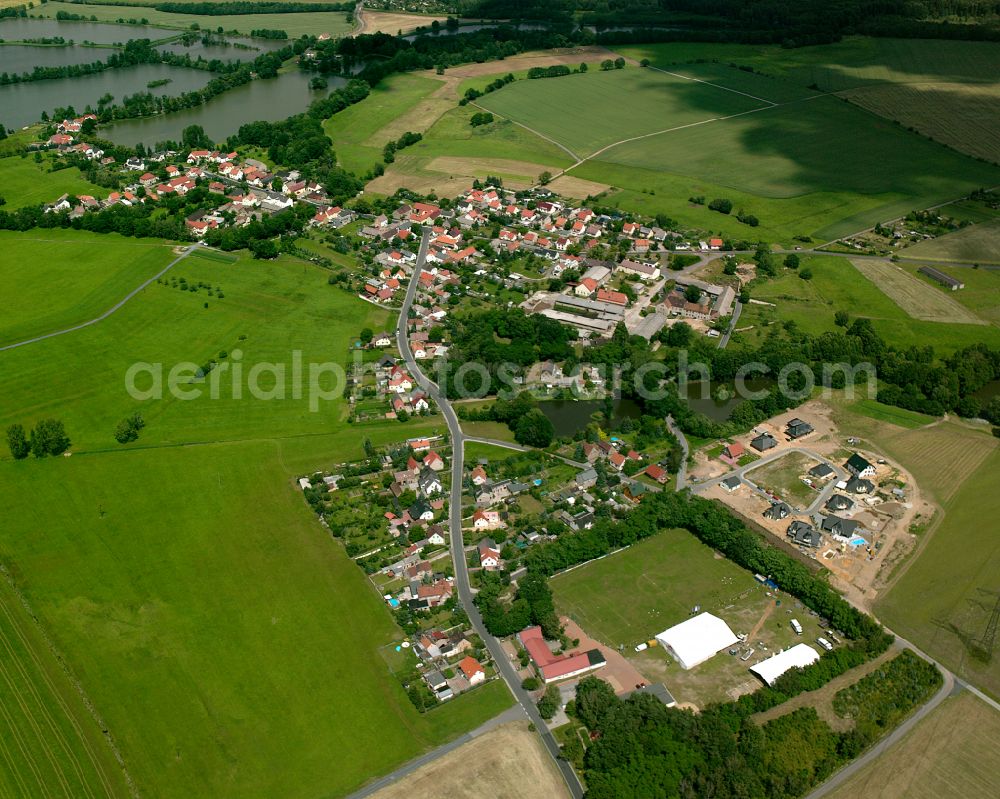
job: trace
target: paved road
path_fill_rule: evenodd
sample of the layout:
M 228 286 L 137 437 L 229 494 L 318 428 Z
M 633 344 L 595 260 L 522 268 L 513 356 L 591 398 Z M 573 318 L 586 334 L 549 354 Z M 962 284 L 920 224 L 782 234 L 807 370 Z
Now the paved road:
M 0 347 L 0 352 L 16 348 L 79 330 L 98 323 L 109 317 L 150 284 L 164 275 L 174 266 L 193 252 L 197 247 L 201 246 L 202 242 L 197 242 L 186 249 L 184 253 L 173 260 L 157 274 L 151 277 L 133 290 L 117 303 L 99 316 L 83 323 L 64 329 L 42 335 L 23 341 Z
M 430 238 L 430 229 L 424 228 L 417 258 L 400 314 L 396 333 L 398 349 L 417 383 L 437 404 L 448 426 L 452 441 L 452 466 L 449 528 L 458 597 L 474 631 L 483 639 L 500 675 L 527 717 L 536 727 L 546 748 L 557 764 L 574 799 L 583 799 L 582 785 L 571 765 L 559 757 L 559 746 L 538 713 L 536 705 L 530 694 L 521 688 L 521 681 L 498 640 L 487 631 L 473 599 L 466 559 L 460 554 L 464 552 L 461 514 L 464 461 L 464 444 L 466 439 L 453 408 L 434 383 L 427 378 L 414 358 L 408 342 L 407 323 L 409 312 L 415 297 L 419 274 L 425 262 Z
M 362 799 L 369 796 L 411 774 L 421 767 L 431 762 L 505 723 L 522 720 L 524 716 L 521 706 L 515 705 L 472 731 L 463 735 L 452 741 L 434 749 L 424 755 L 414 759 L 390 774 L 375 781 L 347 797 L 347 799 Z

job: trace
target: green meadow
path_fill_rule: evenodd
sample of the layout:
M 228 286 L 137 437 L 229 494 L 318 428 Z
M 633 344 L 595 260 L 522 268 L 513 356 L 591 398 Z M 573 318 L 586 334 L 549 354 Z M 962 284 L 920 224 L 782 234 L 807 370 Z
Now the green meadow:
M 0 194 L 6 201 L 4 209 L 9 210 L 51 202 L 64 194 L 75 195 L 87 194 L 100 198 L 107 197 L 108 190 L 90 183 L 82 177 L 79 170 L 73 166 L 50 173 L 49 167 L 56 159 L 45 157 L 41 163 L 36 163 L 33 158 L 3 157 L 0 161 Z
M 289 257 L 265 263 L 245 256 L 232 263 L 189 257 L 103 322 L 86 329 L 0 354 L 0 365 L 9 379 L 0 408 L 0 426 L 52 416 L 63 420 L 73 441 L 71 457 L 16 462 L 0 458 L 0 557 L 114 737 L 138 790 L 143 796 L 338 796 L 494 716 L 512 702 L 503 685 L 496 682 L 423 715 L 415 711 L 379 652 L 402 638 L 385 604 L 308 508 L 295 484 L 296 477 L 362 454 L 365 437 L 377 446 L 444 429 L 435 419 L 349 427 L 339 397 L 310 410 L 308 395 L 267 400 L 249 395 L 254 363 L 291 366 L 298 349 L 304 362 L 347 363 L 349 344 L 364 325 L 379 329 L 394 323 L 389 314 L 327 284 L 325 269 Z M 209 382 L 182 378 L 182 391 L 202 391 L 198 399 L 137 400 L 126 393 L 125 373 L 134 362 L 203 364 L 212 359 L 245 369 L 241 399 L 229 379 L 220 381 L 219 400 L 208 397 Z M 148 424 L 137 442 L 122 447 L 111 435 L 118 420 L 138 409 Z M 222 298 L 170 284 L 180 278 L 222 289 Z M 277 371 L 270 366 L 254 379 L 262 390 L 278 391 Z M 24 235 L 16 244 L 35 257 Z
M 752 341 L 767 334 L 769 326 L 777 322 L 794 322 L 798 330 L 812 334 L 835 330 L 834 317 L 837 310 L 846 310 L 852 318 L 859 317 L 871 319 L 877 331 L 889 342 L 900 347 L 932 345 L 941 355 L 980 342 L 1000 347 L 1000 330 L 995 326 L 952 324 L 918 320 L 910 316 L 853 266 L 848 259 L 832 256 L 809 256 L 802 259 L 799 272 L 786 270 L 778 278 L 764 282 L 753 291 L 754 298 L 775 304 L 773 308 L 757 305 L 746 305 L 740 319 L 739 328 L 754 327 L 738 335 Z M 805 281 L 798 275 L 803 268 L 810 268 L 813 278 Z
M 9 304 L 6 312 L 0 319 L 0 346 L 84 322 L 103 313 L 137 286 L 157 273 L 176 257 L 170 243 L 125 238 L 115 235 L 102 236 L 55 229 L 35 231 L 28 235 L 0 230 L 0 249 L 6 254 L 0 266 L 0 294 L 6 297 L 18 297 L 18 302 Z

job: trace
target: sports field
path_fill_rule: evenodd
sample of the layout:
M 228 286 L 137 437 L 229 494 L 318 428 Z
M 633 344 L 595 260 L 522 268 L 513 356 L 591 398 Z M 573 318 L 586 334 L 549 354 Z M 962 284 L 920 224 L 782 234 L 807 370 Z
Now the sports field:
M 19 300 L 10 303 L 0 321 L 0 346 L 84 322 L 101 314 L 147 279 L 157 273 L 176 257 L 172 250 L 173 245 L 157 241 L 82 233 L 54 229 L 35 231 L 29 236 L 0 230 L 0 249 L 5 256 L 0 263 L 0 295 Z
M 814 334 L 835 330 L 834 315 L 838 310 L 847 310 L 851 317 L 871 318 L 878 332 L 888 341 L 898 346 L 926 346 L 929 342 L 941 354 L 983 341 L 998 347 L 1000 338 L 995 326 L 932 322 L 914 318 L 898 305 L 873 282 L 863 275 L 845 258 L 830 256 L 810 256 L 802 259 L 803 267 L 810 269 L 813 275 L 812 280 L 803 280 L 796 271 L 787 270 L 776 279 L 768 281 L 754 290 L 754 298 L 776 304 L 774 308 L 752 305 L 746 306 L 740 320 L 740 327 L 754 327 L 740 335 L 751 341 L 766 335 L 768 323 L 793 321 L 800 330 Z
M 198 15 L 162 11 L 146 6 L 108 5 L 88 5 L 82 12 L 77 4 L 54 0 L 38 13 L 42 16 L 54 18 L 59 11 L 94 16 L 101 22 L 114 22 L 118 19 L 146 19 L 150 25 L 179 29 L 188 29 L 195 22 L 201 29 L 214 30 L 220 26 L 226 31 L 235 31 L 249 36 L 251 30 L 260 28 L 285 30 L 291 40 L 305 34 L 317 35 L 326 32 L 334 36 L 341 36 L 351 32 L 354 26 L 347 21 L 347 12 L 293 12 L 285 14 L 265 14 Z M 123 27 L 123 40 L 128 40 L 127 27 Z
M 987 324 L 984 320 L 974 314 L 952 297 L 950 292 L 944 292 L 915 277 L 900 266 L 864 260 L 851 261 L 856 268 L 877 286 L 892 300 L 911 317 L 925 321 L 968 324 Z
M 87 194 L 100 198 L 107 197 L 108 190 L 90 183 L 83 178 L 78 168 L 72 167 L 54 172 L 47 171 L 54 159 L 44 158 L 40 165 L 30 158 L 6 157 L 0 159 L 0 194 L 6 201 L 3 209 L 12 210 L 45 202 L 53 202 L 63 194 L 78 195 Z
M 873 763 L 828 795 L 832 799 L 962 799 L 1000 795 L 1000 713 L 969 693 L 949 698 L 922 721 L 896 745 L 884 753 Z
M 790 88 L 784 81 L 720 67 L 698 80 L 633 67 L 609 72 L 592 72 L 551 79 L 518 81 L 477 101 L 486 108 L 510 118 L 570 149 L 578 158 L 591 157 L 569 174 L 627 190 L 621 195 L 611 194 L 611 202 L 649 212 L 662 211 L 684 223 L 689 221 L 733 235 L 772 235 L 785 239 L 801 233 L 828 240 L 964 193 L 994 179 L 1000 183 L 1000 169 L 987 167 L 834 98 Z M 693 214 L 688 196 L 725 197 L 761 220 L 761 230 L 753 231 L 729 217 L 700 208 Z
M 260 361 L 287 365 L 295 349 L 305 362 L 345 362 L 347 345 L 363 325 L 378 328 L 392 324 L 387 313 L 327 285 L 325 270 L 290 258 L 264 263 L 245 258 L 233 264 L 191 258 L 179 264 L 178 276 L 223 288 L 223 299 L 155 283 L 107 320 L 83 331 L 0 354 L 0 366 L 9 379 L 0 408 L 1 425 L 52 416 L 63 420 L 73 441 L 72 457 L 18 462 L 0 458 L 0 500 L 6 522 L 0 526 L 0 555 L 114 737 L 142 796 L 337 796 L 486 720 L 511 704 L 503 684 L 491 684 L 423 716 L 414 709 L 377 651 L 401 636 L 384 604 L 303 502 L 292 478 L 340 460 L 360 457 L 365 436 L 377 445 L 435 431 L 434 423 L 368 425 L 362 434 L 343 423 L 340 399 L 309 412 L 308 397 L 267 400 L 233 396 L 224 380 L 220 398 L 140 402 L 126 395 L 123 373 L 135 361 L 203 363 L 225 351 L 231 364 L 240 348 L 245 369 Z M 138 442 L 122 448 L 111 435 L 117 421 L 138 408 L 148 422 Z

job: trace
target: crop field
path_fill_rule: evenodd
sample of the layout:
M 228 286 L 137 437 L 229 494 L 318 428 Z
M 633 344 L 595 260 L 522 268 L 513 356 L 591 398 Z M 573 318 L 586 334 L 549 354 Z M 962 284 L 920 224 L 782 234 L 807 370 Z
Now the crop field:
M 45 202 L 52 202 L 63 194 L 77 195 L 88 194 L 100 198 L 107 197 L 108 190 L 90 183 L 82 177 L 80 171 L 74 167 L 52 172 L 47 171 L 52 159 L 44 159 L 42 164 L 36 164 L 33 159 L 12 157 L 0 158 L 0 194 L 6 201 L 4 210 L 12 210 Z
M 27 613 L 4 574 L 0 579 L 0 687 L 4 698 L 0 718 L 0 793 L 5 796 L 127 797 L 128 790 L 122 769 L 114 759 L 111 746 L 103 737 L 97 721 L 87 710 L 80 695 L 53 654 L 37 625 Z
M 950 293 L 953 298 L 982 318 L 990 321 L 995 325 L 1000 325 L 1000 269 L 980 269 L 946 266 L 937 263 L 934 267 L 945 273 L 962 280 L 966 288 Z M 930 278 L 917 272 L 917 266 L 904 265 L 911 274 L 938 290 L 944 290 Z
M 305 362 L 346 362 L 347 346 L 361 326 L 386 327 L 389 314 L 327 285 L 325 270 L 287 258 L 265 263 L 244 258 L 234 265 L 194 258 L 174 268 L 193 284 L 220 285 L 224 299 L 155 283 L 108 319 L 88 329 L 0 354 L 0 365 L 9 379 L 0 408 L 3 425 L 52 416 L 63 420 L 73 441 L 72 458 L 0 462 L 0 500 L 7 521 L 0 528 L 0 555 L 111 732 L 142 795 L 155 796 L 337 796 L 496 715 L 511 703 L 501 683 L 484 687 L 422 716 L 414 709 L 377 651 L 399 640 L 400 631 L 362 573 L 314 519 L 292 478 L 341 459 L 360 457 L 362 436 L 342 422 L 342 400 L 329 401 L 310 413 L 307 398 L 259 399 L 247 392 L 238 400 L 223 380 L 220 399 L 137 401 L 125 393 L 124 372 L 135 361 L 170 364 L 218 358 L 233 363 L 242 348 L 245 368 L 261 362 L 287 364 L 297 348 Z M 437 430 L 433 419 L 402 427 L 397 423 L 367 426 L 364 434 L 375 446 Z M 124 448 L 111 435 L 115 422 L 136 409 L 148 422 L 139 441 Z
M 1000 220 L 992 220 L 975 224 L 937 238 L 924 241 L 899 252 L 900 259 L 926 260 L 965 263 L 976 263 L 1000 265 Z M 964 277 L 968 270 L 962 270 L 958 275 Z
M 753 297 L 776 304 L 774 308 L 755 305 L 746 306 L 739 325 L 754 328 L 738 335 L 750 341 L 766 335 L 768 323 L 793 321 L 800 330 L 813 334 L 837 329 L 833 322 L 836 310 L 847 310 L 851 316 L 871 319 L 879 333 L 889 342 L 898 346 L 924 345 L 931 343 L 938 352 L 945 353 L 982 341 L 1000 346 L 1000 336 L 994 327 L 981 324 L 945 324 L 914 319 L 889 298 L 877 285 L 863 275 L 845 258 L 830 256 L 809 256 L 801 262 L 813 272 L 812 280 L 803 280 L 798 273 L 788 270 L 776 279 L 768 281 L 755 290 Z
M 107 310 L 134 288 L 158 272 L 176 257 L 170 244 L 152 241 L 66 231 L 55 229 L 34 232 L 29 238 L 24 234 L 0 231 L 0 247 L 5 255 L 0 270 L 0 295 L 19 298 L 17 303 L 10 302 L 0 322 L 0 346 L 92 319 Z
M 40 16 L 55 18 L 58 11 L 95 16 L 100 22 L 114 22 L 118 19 L 146 19 L 150 25 L 179 29 L 188 29 L 195 22 L 203 29 L 214 30 L 221 26 L 224 30 L 249 35 L 251 30 L 261 28 L 285 30 L 291 40 L 305 34 L 315 34 L 327 32 L 336 37 L 352 32 L 353 25 L 347 21 L 346 12 L 294 12 L 285 14 L 201 15 L 162 11 L 146 6 L 108 5 L 89 5 L 83 10 L 76 4 L 54 0 L 39 12 Z M 127 34 L 123 32 L 123 39 L 128 39 Z
M 902 309 L 913 318 L 925 321 L 945 323 L 976 324 L 988 324 L 951 297 L 951 292 L 942 291 L 915 277 L 901 267 L 865 260 L 852 261 L 853 265 Z
M 886 751 L 875 761 L 828 795 L 832 799 L 854 799 L 862 796 L 866 799 L 962 799 L 1000 795 L 1000 771 L 995 767 L 1000 758 L 1000 714 L 967 691 L 949 698 L 905 736 L 901 742 Z
M 589 72 L 556 78 L 518 81 L 476 101 L 488 110 L 514 120 L 560 143 L 582 158 L 627 136 L 640 136 L 673 128 L 681 128 L 722 116 L 727 116 L 765 107 L 767 103 L 739 94 L 650 70 L 630 69 L 603 72 Z

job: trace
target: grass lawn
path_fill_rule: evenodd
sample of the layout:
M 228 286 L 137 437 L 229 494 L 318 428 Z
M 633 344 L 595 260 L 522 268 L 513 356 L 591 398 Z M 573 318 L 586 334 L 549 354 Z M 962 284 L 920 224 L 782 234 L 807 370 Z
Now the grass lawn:
M 214 30 L 220 26 L 226 31 L 236 31 L 249 36 L 252 29 L 263 28 L 285 30 L 290 40 L 305 34 L 315 34 L 327 32 L 334 36 L 342 36 L 353 31 L 353 24 L 348 22 L 346 12 L 297 12 L 282 14 L 268 14 L 262 20 L 260 15 L 251 14 L 215 15 L 210 16 L 161 11 L 147 6 L 126 6 L 122 5 L 89 7 L 83 12 L 73 3 L 52 1 L 39 14 L 53 19 L 60 10 L 71 13 L 84 13 L 88 18 L 93 15 L 101 22 L 114 22 L 120 18 L 146 19 L 149 24 L 166 28 L 187 29 L 196 22 L 201 29 Z
M 397 74 L 381 82 L 364 101 L 348 108 L 328 119 L 324 124 L 324 130 L 333 142 L 333 148 L 341 165 L 358 174 L 366 172 L 377 163 L 382 162 L 382 149 L 389 140 L 398 138 L 399 133 L 379 137 L 379 132 L 410 111 L 443 85 L 440 81 L 412 74 Z
M 852 799 L 861 796 L 871 799 L 963 799 L 970 796 L 1000 796 L 1000 771 L 995 766 L 1000 760 L 1000 714 L 968 691 L 950 698 L 917 725 L 897 744 L 880 754 L 879 758 L 827 795 L 834 799 Z
M 915 429 L 934 422 L 936 418 L 928 415 L 881 403 L 875 400 L 867 399 L 856 400 L 852 405 L 852 411 L 876 420 L 886 422 L 909 429 Z
M 863 275 L 847 259 L 831 256 L 809 256 L 802 259 L 802 266 L 812 270 L 812 280 L 803 280 L 796 271 L 786 270 L 779 278 L 767 281 L 754 289 L 753 296 L 758 299 L 774 303 L 776 307 L 746 306 L 746 319 L 741 316 L 740 327 L 755 325 L 754 330 L 741 333 L 741 337 L 752 340 L 766 333 L 765 324 L 770 321 L 792 321 L 804 332 L 816 334 L 837 329 L 833 322 L 836 310 L 847 310 L 852 317 L 870 318 L 881 335 L 889 342 L 898 346 L 925 346 L 930 342 L 938 352 L 947 353 L 978 342 L 985 342 L 995 347 L 1000 345 L 1000 332 L 993 326 L 933 322 L 914 319 L 888 297 L 878 286 Z
M 0 345 L 21 341 L 36 335 L 64 328 L 94 318 L 112 306 L 134 288 L 159 271 L 175 258 L 169 243 L 54 229 L 25 234 L 0 231 L 0 247 L 6 255 L 0 267 L 0 295 L 19 298 L 0 319 Z
M 63 194 L 77 195 L 88 194 L 100 198 L 107 197 L 108 190 L 90 183 L 83 178 L 78 168 L 72 167 L 54 172 L 47 171 L 53 159 L 43 158 L 43 164 L 36 164 L 32 158 L 12 157 L 0 158 L 0 194 L 6 201 L 3 210 L 12 210 L 45 202 L 53 202 Z
M 513 433 L 506 424 L 495 422 L 475 422 L 461 421 L 462 429 L 466 436 L 492 439 L 496 440 L 514 442 Z
M 516 451 L 490 444 L 475 442 L 468 442 L 464 444 L 465 459 L 468 464 L 475 464 L 479 459 L 484 458 L 493 463 L 505 460 L 518 454 Z
M 434 420 L 364 426 L 364 436 L 344 423 L 343 400 L 331 400 L 310 413 L 308 398 L 253 399 L 245 381 L 242 400 L 222 380 L 220 398 L 136 400 L 126 394 L 123 374 L 132 363 L 201 363 L 227 350 L 226 364 L 241 360 L 247 374 L 256 363 L 288 364 L 298 349 L 304 362 L 346 362 L 348 343 L 362 326 L 384 327 L 389 314 L 326 284 L 326 271 L 289 257 L 263 263 L 244 257 L 233 265 L 200 259 L 180 263 L 177 276 L 223 288 L 224 300 L 156 283 L 105 321 L 82 331 L 0 354 L 0 364 L 9 378 L 0 409 L 3 425 L 52 416 L 63 420 L 73 441 L 72 458 L 0 462 L 0 502 L 6 511 L 0 530 L 0 556 L 118 743 L 137 789 L 145 796 L 337 796 L 493 716 L 511 703 L 503 685 L 477 691 L 422 716 L 415 710 L 377 652 L 402 636 L 383 603 L 360 571 L 316 521 L 294 484 L 294 477 L 362 454 L 363 437 L 377 446 L 444 428 Z M 123 448 L 111 436 L 116 421 L 138 408 L 148 423 L 139 441 Z
M 904 264 L 905 269 L 938 290 L 942 291 L 974 312 L 980 317 L 989 321 L 996 325 L 1000 325 L 1000 270 L 976 269 L 935 265 L 936 269 L 959 279 L 965 283 L 965 288 L 952 292 L 943 288 L 940 284 L 917 271 L 918 267 Z
M 553 578 L 551 582 L 558 610 L 576 620 L 585 631 L 613 647 L 623 644 L 629 648 L 686 619 L 695 605 L 701 605 L 705 611 L 717 612 L 735 597 L 757 584 L 751 574 L 730 561 L 716 557 L 711 549 L 684 530 L 665 530 L 625 550 Z

